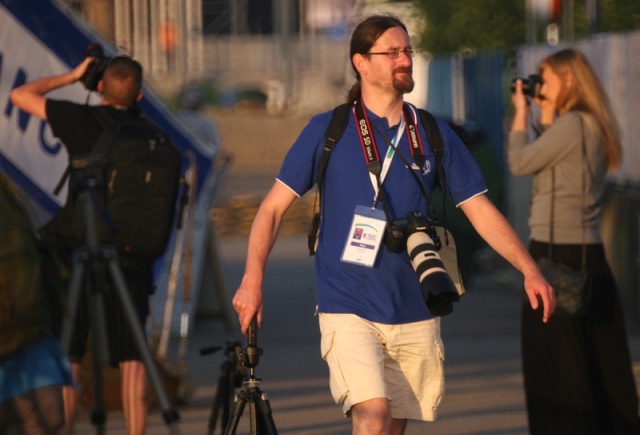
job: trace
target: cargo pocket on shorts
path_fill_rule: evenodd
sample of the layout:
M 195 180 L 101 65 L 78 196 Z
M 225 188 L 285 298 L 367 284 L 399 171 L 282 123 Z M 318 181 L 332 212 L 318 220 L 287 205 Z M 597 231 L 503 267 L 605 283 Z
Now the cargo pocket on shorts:
M 427 420 L 432 421 L 436 419 L 438 414 L 437 410 L 443 398 L 445 390 L 444 368 L 445 352 L 443 339 L 439 338 L 435 342 L 436 354 L 439 360 L 439 365 L 433 378 L 432 383 L 432 392 L 433 396 L 431 398 L 432 402 L 431 415 L 427 415 Z
M 326 361 L 328 361 L 327 357 L 333 346 L 333 342 L 335 334 L 336 333 L 332 332 L 327 334 L 323 334 L 321 338 L 321 352 L 322 358 Z
M 445 352 L 443 340 L 440 338 L 438 338 L 435 343 L 436 349 L 437 349 L 437 353 L 440 359 L 440 360 L 444 362 L 445 358 Z
M 330 375 L 330 389 L 335 402 L 342 407 L 348 395 L 348 390 L 339 361 L 335 353 L 334 345 L 335 335 L 334 331 L 321 336 L 321 353 L 322 357 L 328 364 Z

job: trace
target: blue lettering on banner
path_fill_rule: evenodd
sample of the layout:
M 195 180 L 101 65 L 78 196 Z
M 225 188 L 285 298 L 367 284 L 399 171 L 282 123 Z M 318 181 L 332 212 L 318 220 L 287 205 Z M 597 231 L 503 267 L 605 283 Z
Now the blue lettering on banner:
M 47 139 L 45 135 L 48 124 L 46 120 L 39 120 L 38 137 L 39 144 L 41 148 L 46 154 L 55 155 L 59 153 L 62 148 L 62 143 L 56 139 L 52 144 Z M 21 133 L 24 133 L 27 129 L 31 116 L 30 114 L 22 110 L 18 109 L 18 128 Z M 17 72 L 11 89 L 13 89 L 24 84 L 27 80 L 27 76 L 24 69 L 20 68 Z M 15 106 L 8 97 L 4 113 L 7 118 L 11 118 Z M 2 74 L 2 62 L 3 58 L 2 53 L 0 53 L 0 77 Z
M 41 120 L 40 125 L 38 139 L 39 137 L 39 142 L 41 147 L 47 154 L 54 155 L 58 154 L 62 148 L 62 143 L 57 140 L 52 144 L 48 143 L 47 139 L 44 134 L 49 125 L 47 121 Z

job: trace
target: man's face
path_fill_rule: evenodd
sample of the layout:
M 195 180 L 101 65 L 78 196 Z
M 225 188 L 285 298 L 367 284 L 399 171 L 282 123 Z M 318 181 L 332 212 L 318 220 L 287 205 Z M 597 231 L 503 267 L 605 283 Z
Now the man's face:
M 376 53 L 392 51 L 399 51 L 399 57 L 395 59 L 383 54 L 369 55 L 369 72 L 366 77 L 374 87 L 387 92 L 394 91 L 402 94 L 411 92 L 414 87 L 414 81 L 412 77 L 412 68 L 413 62 L 411 56 L 402 51 L 412 49 L 411 43 L 408 34 L 400 27 L 393 27 L 383 33 L 369 51 L 371 53 Z

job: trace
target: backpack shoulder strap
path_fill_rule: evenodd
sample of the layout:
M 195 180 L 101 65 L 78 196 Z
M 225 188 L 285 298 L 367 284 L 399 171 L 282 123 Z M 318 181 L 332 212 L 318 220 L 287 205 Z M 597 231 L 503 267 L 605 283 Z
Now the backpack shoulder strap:
M 105 128 L 105 132 L 108 130 L 113 129 L 117 127 L 117 122 L 110 117 L 102 107 L 101 107 L 96 110 L 91 110 L 91 113 L 100 124 Z M 70 175 L 72 170 L 70 162 L 66 168 L 56 186 L 53 191 L 54 195 L 58 195 L 64 186 Z M 104 132 L 98 138 L 97 143 L 103 138 Z
M 330 123 L 325 132 L 325 143 L 322 155 L 319 162 L 318 181 L 318 185 L 320 183 L 330 155 L 334 148 L 337 142 L 341 137 L 345 129 L 348 122 L 348 117 L 352 104 L 350 103 L 345 103 L 335 108 Z M 443 174 L 442 159 L 444 152 L 444 144 L 435 117 L 429 112 L 423 109 L 417 108 L 422 125 L 426 131 L 427 137 L 430 147 L 434 153 L 436 160 L 436 166 L 441 183 Z
M 426 131 L 428 141 L 431 149 L 435 156 L 436 162 L 436 169 L 439 182 L 443 191 L 446 191 L 446 186 L 444 170 L 442 160 L 444 153 L 444 144 L 435 117 L 429 112 L 423 109 L 417 108 L 423 126 Z
M 325 142 L 320 160 L 318 166 L 318 173 L 316 183 L 316 195 L 314 201 L 314 208 L 312 221 L 308 233 L 308 247 L 311 256 L 315 255 L 320 222 L 320 212 L 316 212 L 320 198 L 322 195 L 322 182 L 324 173 L 330 156 L 336 144 L 343 134 L 348 122 L 350 109 L 352 108 L 352 103 L 345 103 L 334 108 L 331 120 L 325 132 Z
M 426 131 L 427 137 L 430 147 L 438 160 L 442 158 L 444 151 L 443 141 L 435 118 L 431 113 L 421 108 L 417 108 L 422 124 Z
M 352 105 L 351 103 L 345 103 L 335 108 L 330 123 L 325 132 L 325 143 L 318 167 L 318 173 L 317 184 L 321 190 L 321 183 L 326 166 L 331 153 L 344 132 L 348 123 L 349 115 Z
M 444 168 L 442 162 L 444 151 L 444 143 L 435 118 L 431 113 L 423 109 L 418 109 L 419 115 L 427 134 L 427 138 L 431 148 L 434 153 L 436 161 L 436 171 L 441 189 L 443 193 L 442 198 L 442 223 L 445 228 L 445 235 L 448 245 L 448 230 L 446 230 L 446 215 L 445 198 L 448 188 Z

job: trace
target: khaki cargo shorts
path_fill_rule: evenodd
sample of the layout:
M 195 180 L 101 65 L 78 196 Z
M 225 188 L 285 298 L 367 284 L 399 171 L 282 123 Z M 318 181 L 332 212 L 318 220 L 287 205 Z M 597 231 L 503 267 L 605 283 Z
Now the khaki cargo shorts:
M 440 334 L 440 318 L 404 324 L 390 325 L 371 322 L 351 314 L 335 314 L 319 313 L 319 320 L 321 335 L 321 352 L 330 369 L 330 386 L 333 397 L 347 417 L 353 405 L 375 398 L 385 398 L 389 399 L 393 418 L 432 421 L 437 418 L 437 408 L 441 401 L 444 391 L 444 378 L 443 371 L 444 349 Z

